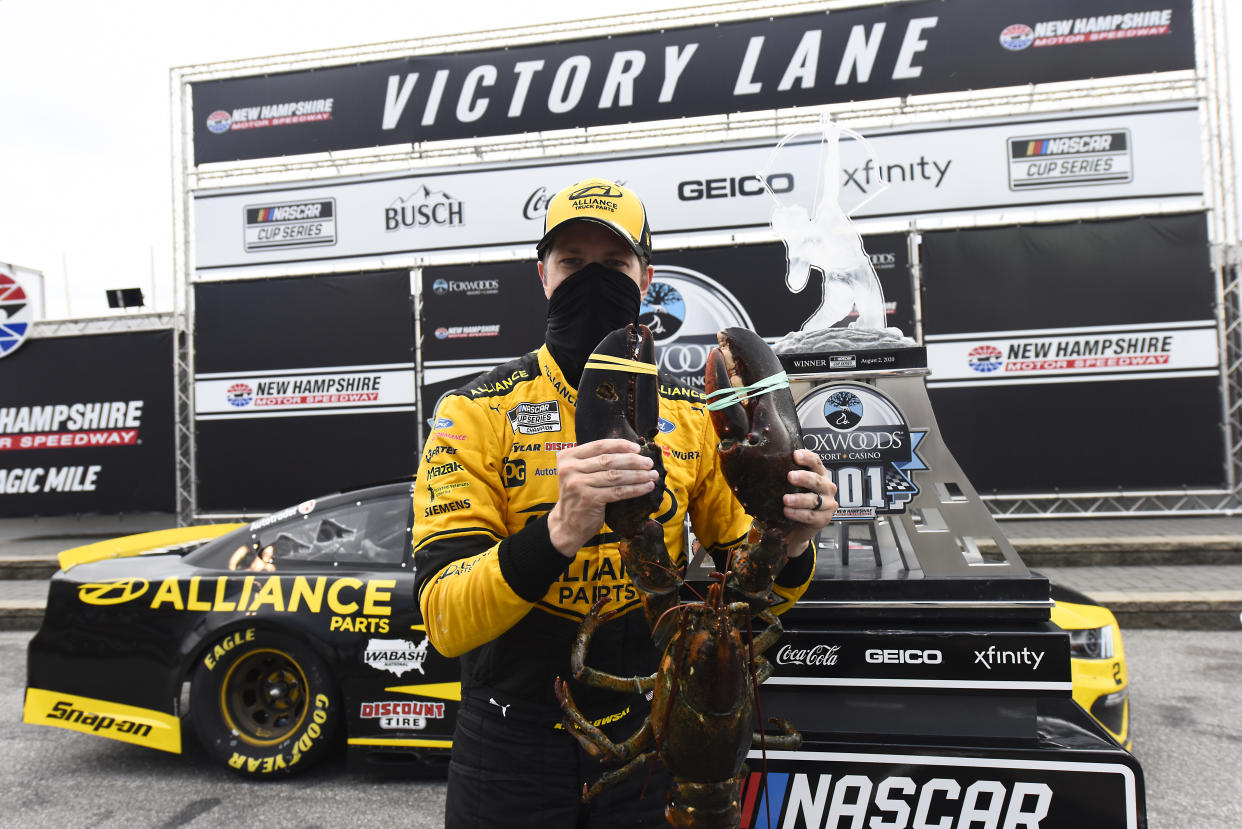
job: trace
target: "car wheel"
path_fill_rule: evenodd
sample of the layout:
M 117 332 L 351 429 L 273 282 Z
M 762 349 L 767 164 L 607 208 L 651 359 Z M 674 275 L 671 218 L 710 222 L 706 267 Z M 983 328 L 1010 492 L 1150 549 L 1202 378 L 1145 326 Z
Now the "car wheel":
M 316 763 L 331 746 L 339 723 L 339 700 L 326 664 L 308 645 L 291 636 L 257 627 L 236 630 L 209 645 L 199 660 L 192 675 L 190 703 L 193 726 L 205 750 L 215 760 L 250 778 L 295 773 Z

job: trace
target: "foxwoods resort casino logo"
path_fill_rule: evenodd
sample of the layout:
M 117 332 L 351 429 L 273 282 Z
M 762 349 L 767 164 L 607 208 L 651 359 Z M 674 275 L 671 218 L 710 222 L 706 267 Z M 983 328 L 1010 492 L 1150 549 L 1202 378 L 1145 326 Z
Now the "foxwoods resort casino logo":
M 928 431 L 911 430 L 897 406 L 885 396 L 869 386 L 857 383 L 835 383 L 818 387 L 797 404 L 798 418 L 803 430 L 805 447 L 818 454 L 838 487 L 837 498 L 840 507 L 835 518 L 842 520 L 870 520 L 881 514 L 901 513 L 919 490 L 912 477 L 913 471 L 928 469 L 915 450 Z
M 695 389 L 703 390 L 707 355 L 717 344 L 716 331 L 733 326 L 754 327 L 741 303 L 722 285 L 702 273 L 681 267 L 657 265 L 651 285 L 639 311 L 639 322 L 651 330 L 656 348 L 656 358 L 659 369 L 672 375 L 681 383 Z
M 1004 362 L 1002 353 L 996 346 L 985 344 L 972 348 L 968 354 L 968 364 L 971 369 L 981 374 L 989 374 L 1001 368 Z

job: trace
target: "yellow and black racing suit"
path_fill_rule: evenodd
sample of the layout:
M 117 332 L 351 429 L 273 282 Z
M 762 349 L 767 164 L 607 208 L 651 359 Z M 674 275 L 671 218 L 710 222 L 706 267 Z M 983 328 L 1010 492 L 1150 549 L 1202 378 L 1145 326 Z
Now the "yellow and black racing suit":
M 602 671 L 625 677 L 651 675 L 658 661 L 638 594 L 620 560 L 617 535 L 606 525 L 570 562 L 551 545 L 545 519 L 558 497 L 556 452 L 575 444 L 575 389 L 568 383 L 545 346 L 483 375 L 441 400 L 419 467 L 414 498 L 415 588 L 430 641 L 444 655 L 461 657 L 463 709 L 487 710 L 508 722 L 556 730 L 562 717 L 552 689 L 556 676 L 570 680 L 569 656 L 581 621 L 600 597 L 617 617 L 602 625 L 593 640 L 586 662 Z M 744 540 L 751 523 L 723 478 L 715 449 L 717 442 L 701 393 L 660 376 L 660 444 L 664 454 L 666 492 L 655 519 L 663 523 L 666 545 L 676 562 L 684 563 L 687 544 L 684 522 L 686 515 L 703 547 L 716 554 Z M 584 687 L 570 681 L 574 698 L 587 718 L 600 722 L 624 721 L 637 725 L 650 708 L 643 696 Z M 813 552 L 790 561 L 774 588 L 786 608 L 804 592 L 813 571 Z

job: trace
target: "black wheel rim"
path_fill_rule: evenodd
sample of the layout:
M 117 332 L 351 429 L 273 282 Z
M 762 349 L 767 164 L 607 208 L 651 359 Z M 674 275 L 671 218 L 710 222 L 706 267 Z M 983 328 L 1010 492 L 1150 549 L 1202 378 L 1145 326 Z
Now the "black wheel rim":
M 264 649 L 248 653 L 231 666 L 221 688 L 220 708 L 227 726 L 244 741 L 254 746 L 271 746 L 282 742 L 299 729 L 307 714 L 306 676 L 298 662 L 288 654 L 274 649 Z

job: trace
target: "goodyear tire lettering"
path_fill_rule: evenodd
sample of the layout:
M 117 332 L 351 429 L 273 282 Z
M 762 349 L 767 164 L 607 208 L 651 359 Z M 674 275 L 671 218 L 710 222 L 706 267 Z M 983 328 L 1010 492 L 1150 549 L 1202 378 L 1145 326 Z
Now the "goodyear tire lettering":
M 193 725 L 205 750 L 213 759 L 244 776 L 255 778 L 292 773 L 314 764 L 329 750 L 340 721 L 338 696 L 327 665 L 305 641 L 285 633 L 254 627 L 231 631 L 205 645 L 192 675 L 190 708 Z M 236 699 L 254 699 L 256 687 L 287 687 L 285 696 L 270 699 L 262 711 L 255 711 L 253 704 L 237 705 Z

